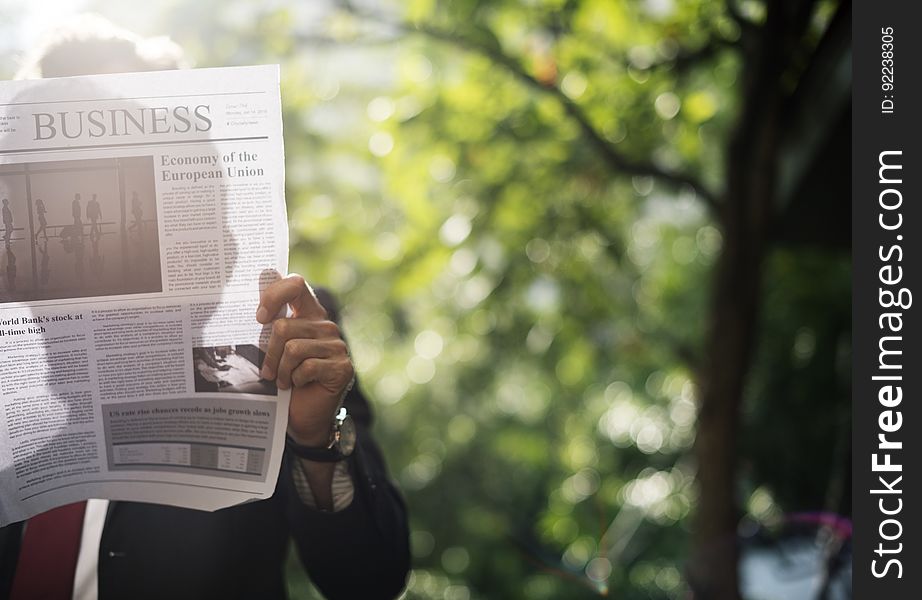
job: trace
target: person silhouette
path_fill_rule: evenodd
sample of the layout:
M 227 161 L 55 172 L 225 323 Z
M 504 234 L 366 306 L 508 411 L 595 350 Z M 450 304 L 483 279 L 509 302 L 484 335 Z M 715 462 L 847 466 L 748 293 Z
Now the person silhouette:
M 101 228 L 98 222 L 102 218 L 101 208 L 97 200 L 97 194 L 93 194 L 91 200 L 87 203 L 86 210 L 87 217 L 91 223 L 90 235 L 92 239 L 94 235 L 98 238 L 101 234 Z
M 140 238 L 143 233 L 143 225 L 142 221 L 143 213 L 143 209 L 137 191 L 133 191 L 131 201 L 131 211 L 135 221 L 127 228 L 131 231 L 136 229 Z
M 7 198 L 2 199 L 2 218 L 5 230 L 5 234 L 4 236 L 6 247 L 9 248 L 11 243 L 11 238 L 13 231 L 13 218 L 12 213 L 9 207 L 9 202 Z
M 82 238 L 83 232 L 82 214 L 81 203 L 81 196 L 78 192 L 74 197 L 72 204 L 72 209 L 73 223 L 75 230 L 79 231 L 79 234 Z
M 44 233 L 46 243 L 48 239 L 47 231 L 46 210 L 43 200 L 39 199 L 36 199 L 36 204 L 35 208 L 37 217 L 39 223 L 39 227 L 35 234 L 35 242 L 37 243 L 40 234 Z

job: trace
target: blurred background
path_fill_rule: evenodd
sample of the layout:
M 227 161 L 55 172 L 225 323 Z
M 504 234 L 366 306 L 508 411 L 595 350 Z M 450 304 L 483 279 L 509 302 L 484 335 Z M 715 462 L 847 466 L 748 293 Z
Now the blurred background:
M 0 76 L 10 79 L 44 30 L 86 10 L 144 35 L 169 35 L 198 67 L 275 63 L 281 64 L 292 270 L 333 291 L 343 303 L 345 327 L 362 384 L 376 409 L 376 434 L 410 506 L 414 566 L 406 597 L 445 600 L 587 598 L 850 598 L 850 145 L 851 93 L 850 2 L 818 0 L 440 0 L 381 1 L 106 0 L 0 1 Z M 318 597 L 293 562 L 289 583 L 293 599 Z

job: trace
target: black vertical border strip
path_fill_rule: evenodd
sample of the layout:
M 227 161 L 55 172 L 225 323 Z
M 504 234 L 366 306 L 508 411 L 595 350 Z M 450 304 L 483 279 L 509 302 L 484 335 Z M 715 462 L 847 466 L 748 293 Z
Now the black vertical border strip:
M 881 289 L 896 292 L 901 288 L 920 294 L 919 256 L 922 221 L 919 208 L 922 170 L 917 112 L 921 108 L 918 79 L 922 46 L 922 23 L 912 17 L 917 3 L 900 0 L 861 0 L 854 5 L 853 38 L 852 224 L 853 232 L 853 399 L 853 598 L 898 600 L 922 597 L 922 547 L 920 490 L 919 441 L 922 436 L 922 412 L 919 408 L 922 373 L 918 341 L 922 336 L 917 315 L 922 308 L 922 294 L 914 298 L 910 308 L 882 308 L 879 295 Z M 903 151 L 887 160 L 902 163 L 902 183 L 885 185 L 879 182 L 880 154 L 886 151 Z M 893 91 L 882 89 L 884 65 L 882 28 L 893 27 Z M 887 349 L 902 350 L 902 355 L 888 356 L 888 363 L 901 362 L 902 369 L 880 370 L 880 338 L 895 335 L 903 339 L 886 342 Z M 903 442 L 902 450 L 880 450 L 881 417 L 887 427 L 902 418 L 899 430 L 885 434 L 888 440 Z M 902 388 L 901 404 L 887 408 L 879 400 L 879 390 L 889 383 Z M 888 189 L 897 189 L 903 198 L 899 208 L 890 212 L 880 207 L 880 194 Z M 895 333 L 880 327 L 880 314 L 901 312 L 902 330 Z M 891 285 L 881 284 L 881 268 L 888 264 L 902 269 L 902 281 Z M 872 461 L 875 453 L 880 464 L 888 453 L 893 463 L 902 465 L 902 472 L 873 472 Z M 892 225 L 901 214 L 901 228 L 889 232 L 880 225 L 881 214 Z M 874 381 L 874 375 L 902 375 L 902 381 Z M 888 261 L 881 259 L 895 246 L 902 248 L 902 261 L 897 250 Z M 883 113 L 882 101 L 893 100 L 893 113 Z M 886 489 L 884 483 L 900 493 L 880 494 L 872 491 Z M 884 199 L 891 204 L 898 196 L 888 191 Z M 888 516 L 881 509 L 896 513 Z

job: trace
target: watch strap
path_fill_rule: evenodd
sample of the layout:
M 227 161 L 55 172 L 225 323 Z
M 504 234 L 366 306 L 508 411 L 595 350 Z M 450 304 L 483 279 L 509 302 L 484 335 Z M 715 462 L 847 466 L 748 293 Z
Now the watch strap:
M 335 444 L 329 447 L 313 447 L 301 445 L 294 440 L 290 435 L 286 434 L 286 446 L 290 452 L 303 459 L 319 462 L 338 462 L 346 458 L 346 457 Z

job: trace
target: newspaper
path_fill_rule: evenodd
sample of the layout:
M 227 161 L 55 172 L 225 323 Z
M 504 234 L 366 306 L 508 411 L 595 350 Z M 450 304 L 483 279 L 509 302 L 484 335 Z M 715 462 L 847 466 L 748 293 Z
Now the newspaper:
M 59 505 L 89 498 L 141 501 L 212 510 L 272 495 L 280 466 L 290 395 L 258 376 L 269 332 L 255 321 L 260 287 L 287 270 L 288 249 L 278 66 L 262 66 L 80 77 L 0 83 L 0 197 L 2 204 L 0 263 L 0 525 L 24 519 Z

